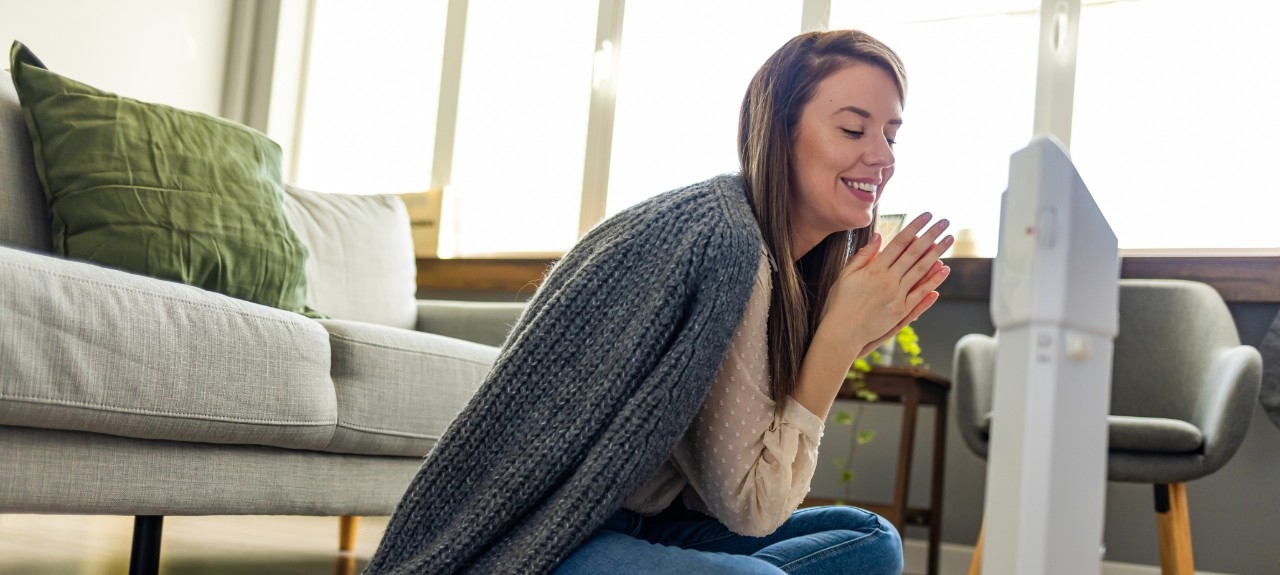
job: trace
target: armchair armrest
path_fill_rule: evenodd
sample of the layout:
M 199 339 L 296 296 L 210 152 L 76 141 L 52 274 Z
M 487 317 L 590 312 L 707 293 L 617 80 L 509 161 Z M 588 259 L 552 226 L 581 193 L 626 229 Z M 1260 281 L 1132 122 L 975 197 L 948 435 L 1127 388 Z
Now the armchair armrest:
M 994 379 L 996 367 L 997 343 L 995 337 L 979 334 L 970 334 L 961 338 L 956 344 L 953 361 L 953 390 L 956 400 L 957 422 L 964 440 L 972 451 L 982 457 L 986 457 L 988 442 L 981 429 L 982 420 L 992 409 Z
M 502 346 L 509 332 L 525 309 L 525 303 L 507 302 L 471 302 L 440 300 L 418 300 L 416 330 L 494 346 Z
M 1262 370 L 1261 356 L 1257 349 L 1246 345 L 1226 347 L 1218 352 L 1206 374 L 1209 381 L 1202 389 L 1192 423 L 1201 430 L 1204 437 L 1205 453 L 1205 473 L 1212 473 L 1228 461 L 1243 442 L 1259 393 Z

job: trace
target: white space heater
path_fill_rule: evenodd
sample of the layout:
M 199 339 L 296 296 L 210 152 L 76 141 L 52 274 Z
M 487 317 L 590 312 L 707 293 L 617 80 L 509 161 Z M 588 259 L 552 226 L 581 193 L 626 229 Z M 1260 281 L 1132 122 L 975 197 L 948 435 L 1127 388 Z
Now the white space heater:
M 986 493 L 983 571 L 985 575 L 1100 574 L 1106 484 L 1107 430 L 1113 345 L 1117 330 L 1119 260 L 1116 237 L 1062 147 L 1050 137 L 1038 137 L 1011 157 L 1008 188 L 1002 198 L 999 250 L 993 265 L 991 312 L 998 343 Z

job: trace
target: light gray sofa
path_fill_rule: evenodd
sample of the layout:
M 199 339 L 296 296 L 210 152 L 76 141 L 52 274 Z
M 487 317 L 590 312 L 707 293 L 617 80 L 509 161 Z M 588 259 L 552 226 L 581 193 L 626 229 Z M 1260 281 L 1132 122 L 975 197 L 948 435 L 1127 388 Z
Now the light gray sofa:
M 316 194 L 289 188 L 286 199 L 290 220 L 311 251 L 309 304 L 335 319 L 317 320 L 191 287 L 64 259 L 51 253 L 48 208 L 33 163 L 31 145 L 9 73 L 0 73 L 0 513 L 137 515 L 284 514 L 328 516 L 389 514 L 435 441 L 481 382 L 522 305 L 414 301 L 415 271 L 407 214 L 396 196 L 364 197 Z

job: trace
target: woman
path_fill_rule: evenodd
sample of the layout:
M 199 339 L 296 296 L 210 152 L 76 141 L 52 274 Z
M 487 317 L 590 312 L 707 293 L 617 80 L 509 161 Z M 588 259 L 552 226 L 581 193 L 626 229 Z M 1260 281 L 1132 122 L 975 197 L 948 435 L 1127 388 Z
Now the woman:
M 875 207 L 893 170 L 892 144 L 900 123 L 906 85 L 900 61 L 889 48 L 859 31 L 807 33 L 788 42 L 760 68 L 743 101 L 739 142 L 742 174 L 719 177 L 653 198 L 609 219 L 590 232 L 551 270 L 508 339 L 487 380 L 424 463 L 394 515 L 367 573 L 548 573 L 784 573 L 898 573 L 902 551 L 895 530 L 877 516 L 851 507 L 794 511 L 809 488 L 823 421 L 851 364 L 929 308 L 949 270 L 937 259 L 952 243 L 943 220 L 925 230 L 929 215 L 918 217 L 886 246 L 872 231 Z

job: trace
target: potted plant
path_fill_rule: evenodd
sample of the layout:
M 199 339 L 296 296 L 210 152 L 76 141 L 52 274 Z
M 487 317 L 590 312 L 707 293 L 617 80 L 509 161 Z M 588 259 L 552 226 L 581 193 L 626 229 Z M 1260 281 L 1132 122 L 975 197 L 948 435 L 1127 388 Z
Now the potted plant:
M 927 366 L 922 358 L 918 335 L 911 326 L 907 325 L 880 347 L 866 356 L 855 361 L 847 376 L 847 381 L 853 386 L 856 396 L 864 402 L 857 405 L 855 411 L 851 413 L 843 409 L 837 409 L 833 417 L 835 424 L 849 427 L 853 440 L 846 455 L 833 461 L 839 472 L 838 482 L 843 486 L 843 499 L 836 503 L 841 504 L 850 499 L 854 476 L 852 469 L 852 461 L 859 448 L 871 442 L 875 436 L 875 430 L 864 430 L 859 428 L 866 402 L 874 402 L 878 400 L 877 394 L 866 387 L 865 375 L 871 371 L 873 365 L 892 365 L 894 356 L 899 354 L 904 359 L 901 363 L 911 367 Z

